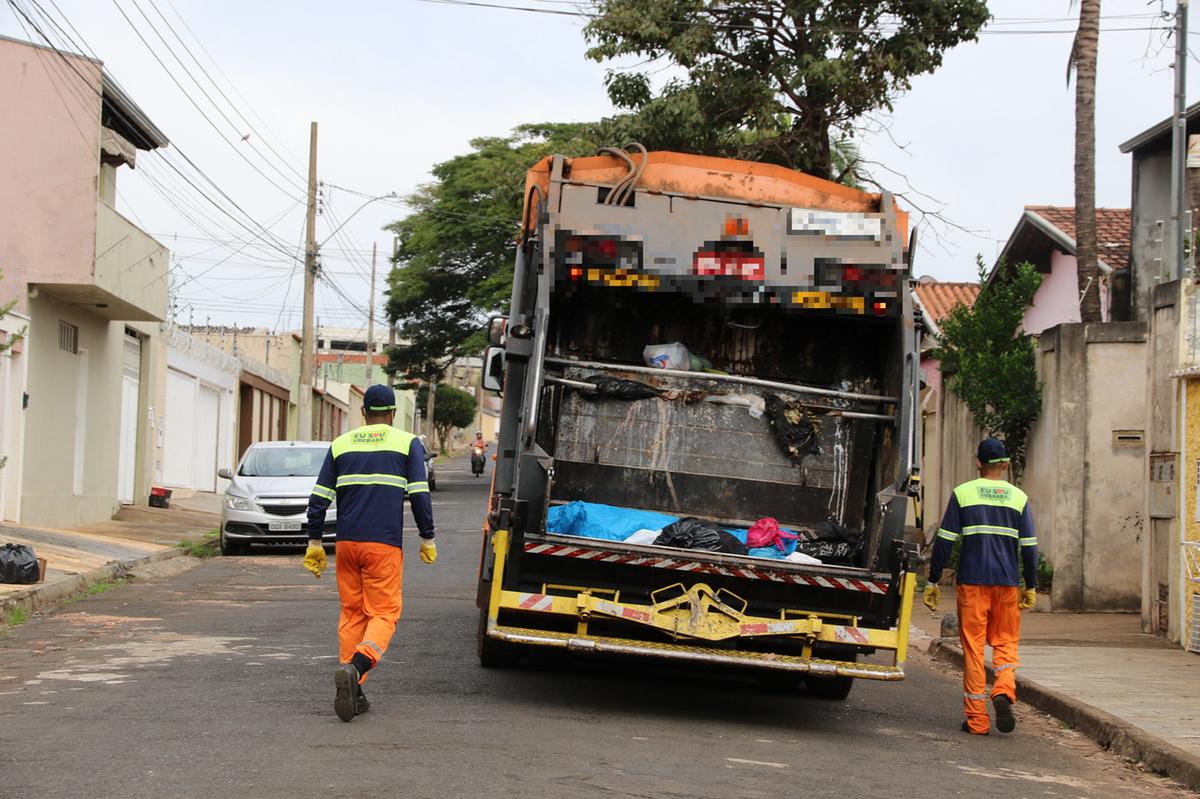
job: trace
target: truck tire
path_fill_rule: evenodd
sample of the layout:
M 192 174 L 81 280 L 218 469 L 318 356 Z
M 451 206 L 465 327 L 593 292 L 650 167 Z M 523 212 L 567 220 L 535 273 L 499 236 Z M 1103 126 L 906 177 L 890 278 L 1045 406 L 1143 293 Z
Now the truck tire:
M 808 676 L 805 680 L 805 686 L 807 695 L 813 698 L 834 701 L 842 701 L 847 698 L 853 686 L 854 678 L 841 676 L 824 677 Z M 854 663 L 857 659 L 857 654 L 827 653 L 822 656 L 832 660 Z
M 511 644 L 491 638 L 486 635 L 487 623 L 487 606 L 481 608 L 477 637 L 477 646 L 478 656 L 481 667 L 490 669 L 514 667 L 520 658 L 519 650 Z
M 850 677 L 836 676 L 834 677 L 808 677 L 805 681 L 806 694 L 813 698 L 834 701 L 843 701 L 847 698 L 853 686 L 854 678 Z

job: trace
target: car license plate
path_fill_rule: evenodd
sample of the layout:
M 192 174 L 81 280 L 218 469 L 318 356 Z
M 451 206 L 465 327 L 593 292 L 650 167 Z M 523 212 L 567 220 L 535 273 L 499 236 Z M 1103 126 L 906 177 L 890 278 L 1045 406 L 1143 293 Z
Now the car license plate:
M 303 526 L 300 521 L 280 522 L 270 522 L 268 526 L 269 532 L 299 532 Z

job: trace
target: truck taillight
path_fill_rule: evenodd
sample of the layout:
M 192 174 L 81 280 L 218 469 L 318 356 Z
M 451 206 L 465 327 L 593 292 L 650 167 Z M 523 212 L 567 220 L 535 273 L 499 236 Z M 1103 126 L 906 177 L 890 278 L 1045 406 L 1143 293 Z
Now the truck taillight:
M 749 280 L 762 281 L 765 275 L 765 260 L 761 254 L 753 253 L 710 251 L 698 251 L 693 257 L 693 273 L 702 276 L 726 276 Z

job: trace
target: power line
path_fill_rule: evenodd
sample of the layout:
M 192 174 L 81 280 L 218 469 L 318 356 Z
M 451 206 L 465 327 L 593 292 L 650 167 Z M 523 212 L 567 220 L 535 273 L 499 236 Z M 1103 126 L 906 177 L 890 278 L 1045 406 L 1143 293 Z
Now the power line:
M 274 240 L 274 234 L 265 227 L 246 211 L 205 172 L 176 144 L 173 149 L 188 167 L 211 186 L 217 193 L 251 223 L 258 227 L 257 231 L 214 199 L 165 154 L 155 151 L 164 164 L 210 204 L 236 224 L 243 228 L 255 238 L 266 236 L 270 244 L 285 255 L 291 254 Z M 53 40 L 16 0 L 7 0 L 10 7 L 46 42 L 49 47 L 76 76 L 80 84 L 103 101 L 103 90 L 95 82 L 88 80 L 68 57 L 67 53 L 58 47 Z M 120 109 L 114 106 L 110 109 L 126 124 L 136 128 L 135 123 Z M 113 78 L 115 84 L 121 85 Z M 31 0 L 35 5 L 37 0 Z
M 289 189 L 283 187 L 263 171 L 223 133 L 182 84 L 158 54 L 117 0 L 111 1 L 154 59 L 189 102 L 220 138 L 244 161 L 266 181 L 288 197 L 294 197 Z M 151 24 L 151 28 L 176 59 L 182 65 L 181 61 L 155 27 Z M 149 23 L 148 18 L 134 0 L 130 1 Z M 218 112 L 229 122 L 228 117 L 221 109 L 217 108 Z M 213 102 L 204 90 L 200 87 L 206 98 Z M 199 82 L 193 77 L 193 81 L 199 86 Z M 185 68 L 185 73 L 190 75 Z

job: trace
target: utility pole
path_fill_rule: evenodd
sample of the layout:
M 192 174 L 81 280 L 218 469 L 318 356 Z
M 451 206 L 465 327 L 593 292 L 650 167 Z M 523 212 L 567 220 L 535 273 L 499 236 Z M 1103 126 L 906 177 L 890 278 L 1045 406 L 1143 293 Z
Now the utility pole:
M 370 284 L 370 291 L 367 326 L 367 348 L 366 381 L 367 386 L 373 385 L 373 367 L 375 354 L 374 341 L 374 323 L 376 288 L 377 243 L 373 242 L 372 249 L 372 264 Z
M 317 254 L 316 229 L 317 167 L 317 122 L 313 121 L 310 126 L 310 138 L 304 288 L 299 397 L 297 435 L 300 440 L 307 440 L 313 437 L 312 422 L 313 375 L 314 361 L 314 300 Z
M 1170 275 L 1172 280 L 1184 278 L 1185 257 L 1184 252 L 1185 227 L 1184 222 L 1186 187 L 1184 169 L 1187 132 L 1186 105 L 1187 21 L 1188 0 L 1178 0 L 1175 18 L 1174 107 L 1172 133 L 1170 196 L 1171 242 L 1173 254 Z

